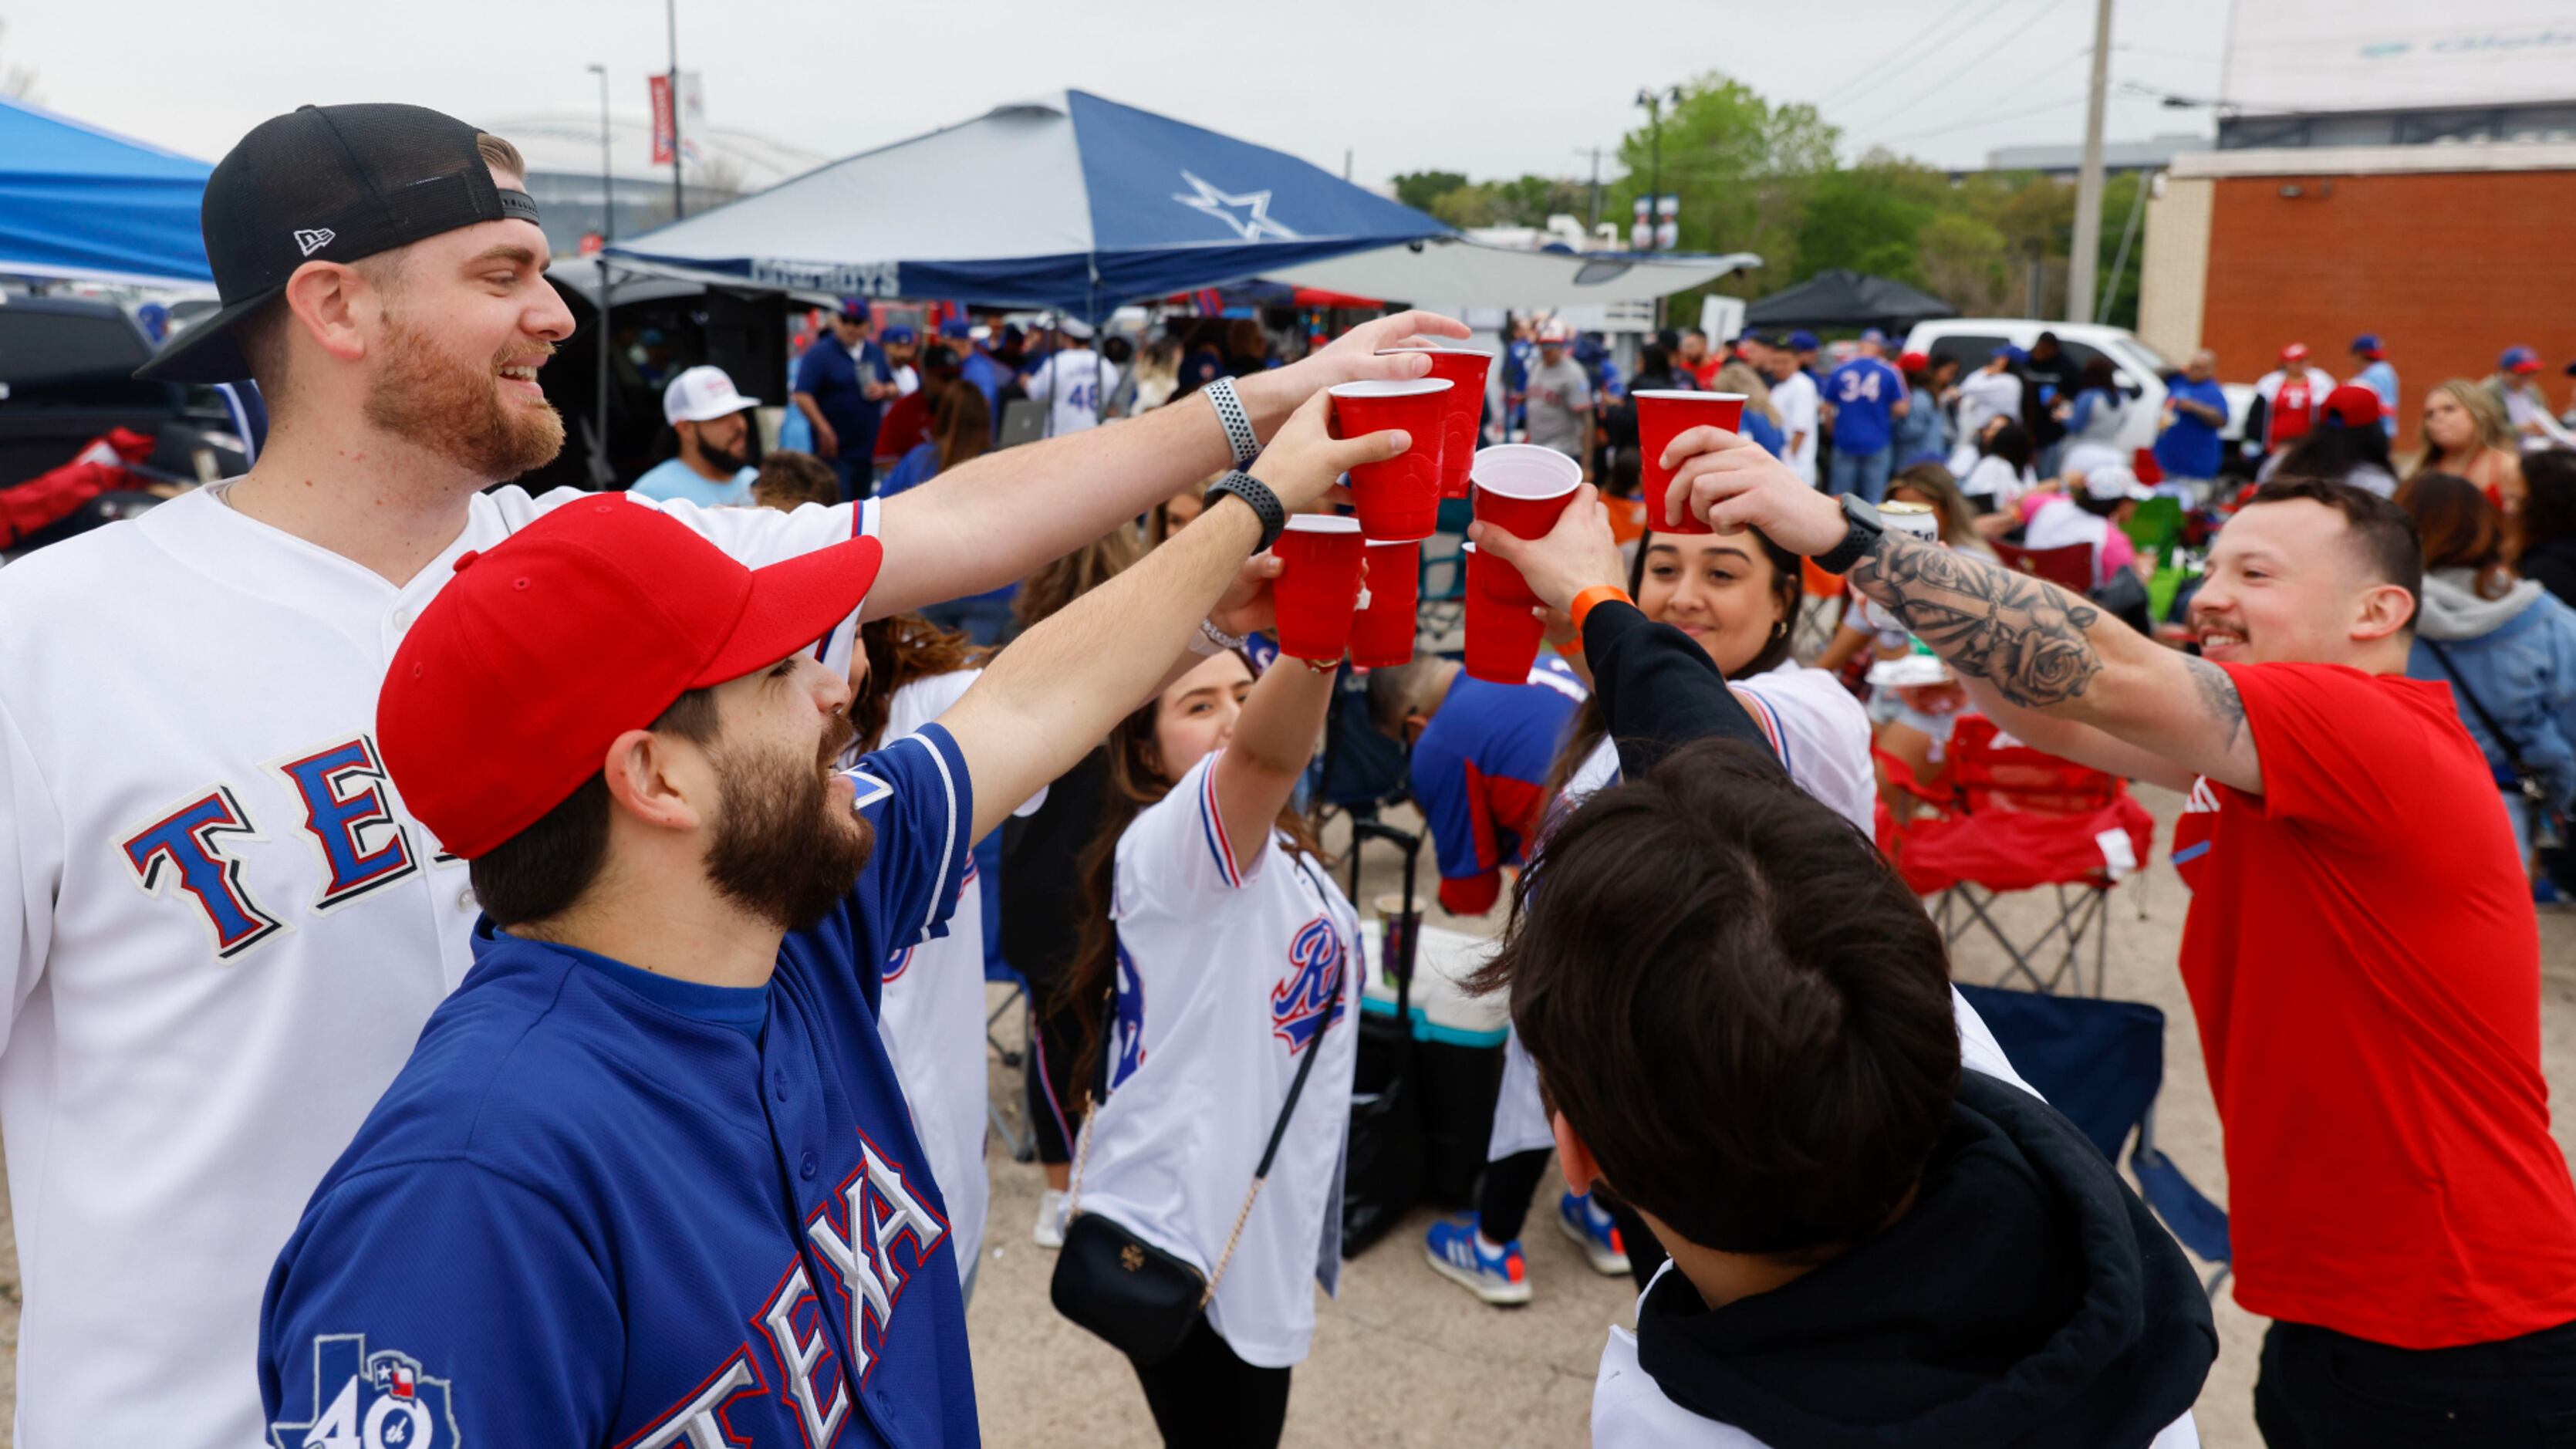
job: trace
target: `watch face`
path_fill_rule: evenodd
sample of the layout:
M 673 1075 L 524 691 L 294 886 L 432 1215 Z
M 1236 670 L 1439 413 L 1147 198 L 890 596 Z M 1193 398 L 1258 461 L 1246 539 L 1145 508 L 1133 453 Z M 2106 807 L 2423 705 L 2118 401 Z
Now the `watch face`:
M 1885 525 L 1876 506 L 1856 494 L 1845 494 L 1842 499 L 1847 516 L 1856 523 L 1874 531 L 1884 531 Z

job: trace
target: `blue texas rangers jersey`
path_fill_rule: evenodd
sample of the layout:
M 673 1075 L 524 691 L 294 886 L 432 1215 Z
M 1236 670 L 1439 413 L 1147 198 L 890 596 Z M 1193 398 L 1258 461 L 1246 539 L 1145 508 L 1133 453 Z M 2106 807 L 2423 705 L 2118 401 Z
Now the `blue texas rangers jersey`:
M 1524 685 L 1496 684 L 1459 674 L 1414 746 L 1408 764 L 1410 789 L 1433 835 L 1443 908 L 1457 915 L 1483 914 L 1499 897 L 1502 866 L 1519 863 L 1523 846 L 1533 839 L 1545 803 L 1547 778 L 1575 712 L 1589 693 L 1562 659 L 1549 652 L 1534 664 Z
M 933 1181 L 875 1024 L 881 966 L 895 950 L 941 932 L 969 858 L 970 783 L 953 739 L 934 724 L 861 760 L 858 805 L 876 829 L 874 854 L 858 886 L 823 924 L 786 939 L 766 989 L 720 988 L 647 975 L 606 959 L 481 928 L 475 967 L 431 1019 L 407 1064 L 317 1191 L 270 1275 L 260 1326 L 260 1389 L 275 1449 L 448 1449 L 455 1444 L 780 1449 L 974 1444 L 978 1437 L 960 1285 L 943 1197 Z

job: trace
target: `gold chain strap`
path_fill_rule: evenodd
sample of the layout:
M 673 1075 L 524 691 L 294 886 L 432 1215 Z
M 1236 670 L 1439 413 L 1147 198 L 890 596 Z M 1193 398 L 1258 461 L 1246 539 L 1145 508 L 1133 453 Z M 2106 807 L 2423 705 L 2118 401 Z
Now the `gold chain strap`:
M 1066 1219 L 1068 1223 L 1078 1214 L 1081 1191 L 1098 1103 L 1097 1099 L 1086 1093 L 1082 1126 L 1079 1131 L 1067 1199 Z M 1211 1302 L 1236 1248 L 1266 1177 L 1256 1177 L 1252 1183 L 1215 1268 L 1210 1274 L 1199 1305 L 1203 1309 Z

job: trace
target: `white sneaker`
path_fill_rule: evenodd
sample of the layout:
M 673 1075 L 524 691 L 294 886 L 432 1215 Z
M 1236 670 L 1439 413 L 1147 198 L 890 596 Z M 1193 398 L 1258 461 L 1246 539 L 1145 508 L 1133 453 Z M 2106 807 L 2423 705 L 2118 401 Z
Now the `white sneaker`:
M 1063 1222 L 1067 1193 L 1058 1190 L 1048 1189 L 1043 1192 L 1031 1235 L 1038 1246 L 1049 1249 L 1060 1249 L 1064 1241 Z

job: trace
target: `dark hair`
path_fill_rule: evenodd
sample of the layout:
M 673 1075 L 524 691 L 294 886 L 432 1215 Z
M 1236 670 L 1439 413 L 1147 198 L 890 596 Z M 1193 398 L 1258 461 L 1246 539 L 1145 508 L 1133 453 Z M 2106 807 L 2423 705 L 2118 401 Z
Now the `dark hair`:
M 916 613 L 890 615 L 861 625 L 858 642 L 868 662 L 868 671 L 848 709 L 856 746 L 863 751 L 877 749 L 889 718 L 892 695 L 906 684 L 967 668 L 973 662 L 974 644 L 967 635 L 939 627 Z
M 1123 367 L 1133 357 L 1135 350 L 1133 343 L 1123 335 L 1114 335 L 1106 340 L 1100 349 L 1102 357 L 1110 364 Z
M 2031 467 L 2033 455 L 2031 435 L 2021 422 L 2006 417 L 2005 423 L 1989 438 L 1981 441 L 1981 452 L 1987 456 L 2000 457 L 2014 468 L 2016 473 L 2026 473 Z
M 1756 529 L 1747 534 L 1761 545 L 1759 550 L 1772 569 L 1771 591 L 1784 607 L 1779 628 L 1752 660 L 1728 677 L 1747 678 L 1775 669 L 1793 653 L 1804 597 L 1804 575 L 1801 557 L 1777 544 Z M 1551 766 L 1545 786 L 1547 795 L 1556 795 L 1607 734 L 1606 716 L 1597 695 L 1585 698 L 1568 727 L 1568 735 Z M 1627 589 L 1633 599 L 1640 593 L 1647 556 L 1658 535 L 1650 528 L 1639 535 L 1629 562 Z
M 2376 422 L 2361 426 L 2347 425 L 2329 415 L 2286 450 L 2275 470 L 2275 477 L 2319 478 L 2343 483 L 2358 466 L 2372 465 L 2395 476 L 2387 433 Z
M 605 862 L 612 801 L 602 772 L 593 772 L 583 784 L 528 827 L 469 862 L 469 879 L 479 907 L 497 926 L 505 929 L 553 917 L 573 907 L 594 883 Z M 680 695 L 647 728 L 703 745 L 713 740 L 720 730 L 719 712 L 711 689 L 692 689 Z
M 2525 455 L 2521 465 L 2527 492 L 2518 521 L 2523 541 L 2528 544 L 2563 538 L 2576 538 L 2576 451 L 2555 448 Z
M 2505 518 L 2474 483 L 2453 473 L 2419 473 L 2402 485 L 2396 503 L 2412 521 L 2421 546 L 2422 567 L 2428 570 L 2452 568 L 2470 569 L 2477 574 L 2477 592 L 2483 597 L 2499 597 L 2511 583 L 2506 570 L 2507 531 Z
M 1770 757 L 1737 741 L 1710 740 L 1677 749 L 1643 778 L 1599 792 L 1546 836 L 1515 889 L 1513 919 L 1499 953 L 1470 983 L 1478 991 L 1508 990 L 1515 1027 L 1552 1103 L 1591 1150 L 1610 1189 L 1699 1247 L 1799 1259 L 1870 1236 L 1919 1180 L 1949 1115 L 1961 1068 L 1943 939 L 1916 898 L 1863 833 L 1794 785 Z
M 1638 376 L 1671 375 L 1673 364 L 1672 353 L 1660 345 L 1651 343 L 1640 347 Z
M 1079 866 L 1085 894 L 1085 909 L 1078 947 L 1058 987 L 1055 1009 L 1082 1022 L 1081 1042 L 1067 1095 L 1092 1091 L 1098 1076 L 1103 1035 L 1102 999 L 1116 981 L 1117 938 L 1110 912 L 1115 890 L 1117 842 L 1145 808 L 1163 800 L 1177 781 L 1165 778 L 1153 759 L 1161 697 L 1160 691 L 1115 725 L 1106 742 L 1110 774 L 1102 794 L 1101 823 Z M 1326 860 L 1321 843 L 1292 801 L 1281 808 L 1275 827 L 1289 836 L 1291 850 Z M 1257 678 L 1261 671 L 1239 649 L 1234 653 Z
M 2420 607 L 2424 556 L 2415 522 L 2406 509 L 2394 502 L 2348 484 L 2320 479 L 2278 477 L 2258 488 L 2247 506 L 2302 500 L 2315 501 L 2344 515 L 2354 545 L 2377 580 L 2403 587 Z M 2408 626 L 2411 630 L 2415 616 L 2410 612 Z
M 991 449 L 992 425 L 990 409 L 980 387 L 948 387 L 933 410 L 933 429 L 941 473 L 973 459 Z
M 2112 393 L 2117 396 L 2120 392 L 2116 378 L 2116 369 L 2107 357 L 2097 355 L 2081 367 L 2077 391 L 2100 390 Z
M 751 487 L 754 500 L 762 506 L 789 511 L 807 502 L 828 505 L 838 502 L 838 477 L 830 466 L 812 454 L 795 450 L 780 450 L 765 457 Z

